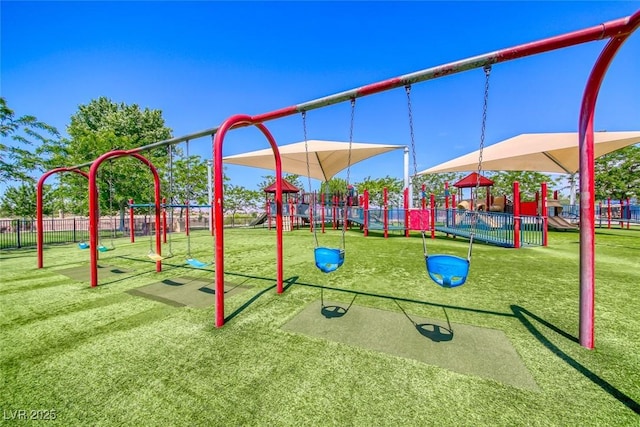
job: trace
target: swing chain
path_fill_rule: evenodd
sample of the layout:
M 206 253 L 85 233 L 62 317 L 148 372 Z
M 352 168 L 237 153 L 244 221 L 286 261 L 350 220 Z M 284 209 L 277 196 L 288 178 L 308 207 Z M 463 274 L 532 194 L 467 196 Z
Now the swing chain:
M 115 193 L 113 183 L 113 164 L 112 159 L 109 159 L 109 165 L 110 169 L 108 182 L 109 184 L 109 200 L 110 208 L 109 206 L 110 211 L 109 215 L 113 217 L 113 199 Z M 116 232 L 115 225 L 112 218 L 111 225 L 111 249 L 115 249 L 114 241 Z
M 407 97 L 407 101 L 411 147 L 412 151 L 413 169 L 414 172 L 410 182 L 411 189 L 411 193 L 410 197 L 413 197 L 414 186 L 415 180 L 417 177 L 418 170 L 417 169 L 417 158 L 415 144 L 415 138 L 412 107 L 411 98 L 411 84 L 405 85 L 405 89 Z M 423 247 L 423 252 L 425 259 L 428 257 L 428 253 L 426 241 L 426 232 L 421 223 L 421 235 Z M 422 223 L 422 218 L 420 222 Z
M 479 153 L 478 172 L 478 179 L 477 184 L 479 184 L 479 176 L 482 171 L 483 151 L 485 140 L 486 123 L 487 119 L 488 102 L 489 94 L 490 74 L 492 69 L 491 65 L 485 65 L 483 69 L 485 73 L 485 82 L 484 95 L 483 110 L 481 130 L 480 143 Z
M 306 116 L 306 111 L 301 111 L 303 126 L 303 134 L 305 146 L 305 150 L 307 171 L 308 184 L 309 192 L 309 198 L 308 202 L 309 206 L 308 212 L 310 221 L 310 226 L 313 228 L 315 244 L 315 248 L 319 246 L 317 235 L 315 220 L 315 201 L 311 198 L 315 199 L 312 188 L 309 157 L 308 146 L 307 129 Z
M 347 192 L 348 190 L 348 186 L 350 182 L 350 176 L 351 158 L 353 138 L 354 128 L 355 111 L 356 97 L 351 98 L 351 115 L 350 122 L 349 145 L 348 157 L 347 180 Z
M 481 129 L 479 154 L 476 185 L 475 189 L 474 204 L 475 209 L 472 218 L 472 225 L 470 237 L 472 243 L 476 230 L 478 218 L 478 213 L 477 202 L 480 185 L 480 182 L 482 170 L 483 152 L 485 140 L 486 127 L 488 104 L 490 76 L 492 67 L 489 63 L 483 67 L 485 75 L 485 83 L 484 92 L 483 109 Z M 468 258 L 469 260 L 471 257 L 471 250 L 472 246 L 470 244 Z
M 407 97 L 408 115 L 409 119 L 410 140 L 411 144 L 413 165 L 413 175 L 411 181 L 412 191 L 413 189 L 413 185 L 418 173 L 417 166 L 417 159 L 415 143 L 415 137 L 414 130 L 413 117 L 411 97 L 411 85 L 406 85 L 405 89 Z
M 172 240 L 171 236 L 173 232 L 173 207 L 171 207 L 174 203 L 174 196 L 173 185 L 174 187 L 173 178 L 173 146 L 168 145 L 169 163 L 169 202 L 170 210 L 169 221 L 171 225 L 168 239 L 169 241 L 169 252 L 168 257 L 173 257 L 172 248 Z M 167 204 L 164 207 L 166 214 L 167 208 Z
M 186 204 L 187 206 L 185 224 L 189 222 L 189 218 L 191 209 L 189 208 L 191 196 L 191 191 L 192 189 L 190 179 L 190 170 L 191 162 L 189 150 L 189 140 L 186 140 L 186 182 L 187 180 L 186 191 L 187 197 Z M 192 259 L 191 251 L 190 230 L 187 230 L 187 259 Z
M 351 163 L 352 149 L 354 128 L 355 114 L 356 99 L 354 96 L 351 100 L 351 115 L 350 119 L 349 142 L 348 158 L 347 177 L 346 182 L 347 186 L 346 191 L 347 197 L 344 201 L 344 214 L 342 232 L 342 249 L 345 249 L 346 245 L 345 237 L 347 226 L 349 210 L 348 202 L 350 195 L 349 189 L 350 183 L 350 173 Z

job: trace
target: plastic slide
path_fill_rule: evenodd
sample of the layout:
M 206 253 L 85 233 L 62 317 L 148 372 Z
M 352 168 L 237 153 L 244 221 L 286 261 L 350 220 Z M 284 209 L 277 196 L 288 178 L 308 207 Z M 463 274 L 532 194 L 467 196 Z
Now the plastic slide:
M 562 217 L 556 216 L 550 216 L 547 218 L 548 222 L 548 228 L 554 230 L 560 231 L 571 230 L 575 230 L 579 228 L 576 225 L 572 224 Z

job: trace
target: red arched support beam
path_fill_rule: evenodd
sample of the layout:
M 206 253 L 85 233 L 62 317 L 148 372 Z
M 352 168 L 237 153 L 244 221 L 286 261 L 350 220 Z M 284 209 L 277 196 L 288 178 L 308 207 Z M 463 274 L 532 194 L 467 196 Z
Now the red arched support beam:
M 96 159 L 92 164 L 88 174 L 89 180 L 89 228 L 90 232 L 91 276 L 91 286 L 95 288 L 98 284 L 98 252 L 97 248 L 98 244 L 98 203 L 97 184 L 96 179 L 99 167 L 104 161 L 109 159 L 129 156 L 137 159 L 149 167 L 153 175 L 154 181 L 155 215 L 156 249 L 156 254 L 161 255 L 161 227 L 160 214 L 161 210 L 160 187 L 160 180 L 156 167 L 146 158 L 138 153 L 137 150 L 117 150 L 106 153 Z M 156 272 L 162 271 L 162 261 L 156 261 Z
M 38 181 L 37 184 L 36 216 L 37 224 L 37 268 L 43 268 L 43 237 L 44 233 L 43 226 L 43 187 L 47 178 L 53 174 L 63 172 L 74 172 L 88 178 L 88 174 L 86 172 L 72 168 L 61 167 L 53 169 L 44 173 Z
M 594 116 L 597 97 L 604 77 L 609 66 L 619 49 L 630 35 L 640 26 L 640 10 L 629 17 L 624 29 L 617 35 L 611 38 L 599 56 L 588 79 L 583 96 L 580 113 L 579 124 L 579 144 L 580 166 L 579 170 L 580 200 L 580 290 L 579 341 L 581 346 L 590 349 L 595 348 L 595 194 L 595 184 L 594 163 L 595 159 L 594 136 Z
M 278 147 L 275 140 L 264 124 L 256 123 L 253 117 L 245 115 L 234 115 L 223 122 L 213 139 L 214 179 L 214 217 L 215 255 L 215 294 L 216 298 L 215 317 L 216 327 L 222 327 L 225 321 L 224 308 L 224 238 L 223 215 L 223 173 L 222 150 L 224 138 L 227 132 L 235 127 L 254 125 L 265 135 L 273 151 L 275 162 L 276 186 L 275 202 L 276 206 L 276 245 L 277 267 L 277 293 L 283 293 L 283 246 L 282 189 L 282 178 L 281 159 Z

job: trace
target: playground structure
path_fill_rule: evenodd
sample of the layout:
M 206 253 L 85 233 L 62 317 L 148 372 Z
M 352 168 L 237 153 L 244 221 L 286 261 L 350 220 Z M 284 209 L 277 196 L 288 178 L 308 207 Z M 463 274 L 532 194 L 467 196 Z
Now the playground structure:
M 492 197 L 487 186 L 487 199 L 473 206 L 472 200 L 459 200 L 457 195 L 445 192 L 444 205 L 437 206 L 434 194 L 427 196 L 423 185 L 418 207 L 410 208 L 408 188 L 403 191 L 402 205 L 389 204 L 388 190 L 384 187 L 381 206 L 370 206 L 370 194 L 368 190 L 364 190 L 363 194 L 346 199 L 339 194 L 322 194 L 308 193 L 288 198 L 282 209 L 284 223 L 292 226 L 285 227 L 285 231 L 308 226 L 312 232 L 315 226 L 324 234 L 326 226 L 335 230 L 340 228 L 345 218 L 348 222 L 348 226 L 357 226 L 362 230 L 365 237 L 371 232 L 382 233 L 386 239 L 392 231 L 409 237 L 411 231 L 426 231 L 434 240 L 436 231 L 449 235 L 470 238 L 474 219 L 476 223 L 473 231 L 475 240 L 507 248 L 519 248 L 523 246 L 546 246 L 548 242 L 548 224 L 552 227 L 565 219 L 548 214 L 548 203 L 555 205 L 554 201 L 539 198 L 534 202 L 520 202 L 519 185 L 516 181 L 511 204 L 507 204 L 507 195 Z M 270 230 L 275 217 L 275 203 L 267 199 L 266 212 L 266 221 Z M 541 194 L 546 194 L 546 183 L 541 183 Z M 476 179 L 474 172 L 470 178 Z M 578 228 L 569 224 L 568 228 Z M 484 210 L 488 204 L 490 209 Z M 520 212 L 519 216 L 513 212 Z
M 597 96 L 608 67 L 617 52 L 626 40 L 640 25 L 640 10 L 633 15 L 604 23 L 596 26 L 485 54 L 389 79 L 307 102 L 254 116 L 244 115 L 234 115 L 225 120 L 220 126 L 180 138 L 174 138 L 131 150 L 122 150 L 104 154 L 91 163 L 69 168 L 74 171 L 90 165 L 89 175 L 90 243 L 92 249 L 97 247 L 97 212 L 96 175 L 101 163 L 111 157 L 132 156 L 144 161 L 140 152 L 161 146 L 169 145 L 206 136 L 213 136 L 214 196 L 215 243 L 215 323 L 217 327 L 223 326 L 225 321 L 224 306 L 224 273 L 223 180 L 222 149 L 226 133 L 236 127 L 255 126 L 268 140 L 274 155 L 276 176 L 276 293 L 283 293 L 282 208 L 282 168 L 277 142 L 264 123 L 269 121 L 374 94 L 465 71 L 597 40 L 609 39 L 592 69 L 584 91 L 578 124 L 580 153 L 581 223 L 580 232 L 580 314 L 579 342 L 584 348 L 594 348 L 595 272 L 594 207 L 594 115 Z M 156 253 L 160 254 L 160 198 L 157 174 L 151 164 L 147 162 L 156 180 L 155 191 Z M 98 250 L 91 250 L 91 287 L 97 286 L 98 281 L 97 272 Z M 38 203 L 40 217 L 42 200 L 39 192 Z M 161 260 L 156 263 L 156 271 L 161 271 Z M 38 256 L 42 257 L 42 245 L 38 246 Z M 514 219 L 518 221 L 519 213 L 514 210 Z

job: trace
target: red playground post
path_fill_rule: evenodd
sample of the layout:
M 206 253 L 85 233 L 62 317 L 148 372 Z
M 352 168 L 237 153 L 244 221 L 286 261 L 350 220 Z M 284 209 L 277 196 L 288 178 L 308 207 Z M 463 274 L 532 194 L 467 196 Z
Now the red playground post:
M 435 240 L 435 222 L 436 218 L 435 215 L 436 211 L 435 200 L 435 196 L 432 192 L 432 194 L 430 194 L 430 222 L 431 238 Z
M 514 200 L 513 207 L 513 214 L 514 228 L 513 232 L 514 244 L 514 248 L 520 248 L 520 227 L 521 223 L 520 212 L 520 197 L 519 182 L 515 181 L 513 183 L 513 196 Z
M 547 182 L 542 182 L 541 185 L 541 201 L 540 199 L 541 207 L 542 224 L 543 230 L 543 246 L 548 246 L 548 225 L 547 202 Z

